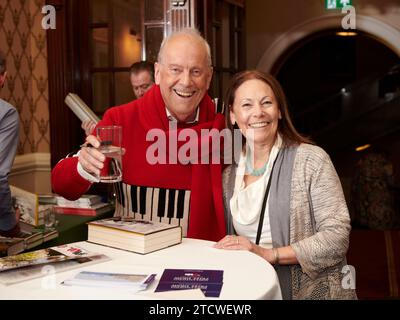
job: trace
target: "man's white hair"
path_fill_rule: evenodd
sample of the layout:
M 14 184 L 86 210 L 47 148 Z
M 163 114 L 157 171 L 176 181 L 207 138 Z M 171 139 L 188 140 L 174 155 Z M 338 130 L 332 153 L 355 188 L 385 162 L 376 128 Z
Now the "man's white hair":
M 158 63 L 161 63 L 164 49 L 167 43 L 172 39 L 178 36 L 185 35 L 191 37 L 196 40 L 200 41 L 204 46 L 207 54 L 207 60 L 208 66 L 212 67 L 211 52 L 210 47 L 207 41 L 203 38 L 198 30 L 194 28 L 184 28 L 180 30 L 172 33 L 168 36 L 164 38 L 161 44 L 157 59 Z

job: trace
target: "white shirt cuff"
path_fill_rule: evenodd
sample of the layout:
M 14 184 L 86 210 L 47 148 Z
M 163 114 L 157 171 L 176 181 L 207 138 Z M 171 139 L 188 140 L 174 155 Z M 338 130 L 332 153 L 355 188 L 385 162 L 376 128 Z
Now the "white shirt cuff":
M 98 177 L 94 176 L 86 171 L 81 165 L 79 161 L 78 160 L 77 169 L 77 170 L 80 176 L 85 179 L 93 183 L 97 183 L 101 181 L 100 180 Z

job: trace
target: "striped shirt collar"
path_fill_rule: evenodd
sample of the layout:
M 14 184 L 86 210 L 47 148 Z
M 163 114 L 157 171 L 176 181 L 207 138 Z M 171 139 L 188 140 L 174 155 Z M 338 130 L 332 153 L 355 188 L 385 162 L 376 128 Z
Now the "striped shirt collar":
M 199 120 L 199 107 L 197 107 L 196 115 L 195 119 L 190 121 L 186 122 L 186 124 L 193 124 L 198 122 Z M 176 118 L 172 115 L 168 109 L 166 107 L 166 114 L 169 121 L 171 121 L 178 122 Z

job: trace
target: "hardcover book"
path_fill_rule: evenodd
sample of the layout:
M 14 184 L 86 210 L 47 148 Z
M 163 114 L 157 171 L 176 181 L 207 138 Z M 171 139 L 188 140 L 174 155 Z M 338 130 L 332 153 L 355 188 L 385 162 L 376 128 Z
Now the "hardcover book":
M 6 256 L 15 255 L 25 250 L 25 246 L 24 239 L 18 238 L 14 238 L 0 237 L 0 256 Z
M 125 288 L 130 289 L 136 291 L 140 291 L 144 290 L 154 281 L 156 274 L 134 274 L 112 273 L 101 272 L 81 271 L 76 275 L 72 278 L 65 280 L 62 284 L 64 285 L 75 286 L 106 287 L 121 288 Z
M 42 271 L 45 266 L 50 266 L 56 272 L 64 271 L 92 264 L 110 260 L 107 256 L 98 253 L 90 252 L 77 246 L 70 245 L 68 244 L 21 254 L 0 258 L 0 283 L 8 285 L 28 280 L 39 277 L 45 276 L 47 273 Z
M 75 215 L 86 216 L 96 216 L 107 212 L 111 210 L 112 210 L 112 206 L 110 204 L 106 203 L 100 203 L 96 204 L 91 206 L 93 207 L 86 208 L 72 207 L 54 206 L 54 211 L 55 209 L 56 214 Z
M 8 238 L 0 237 L 0 256 L 8 256 L 15 255 L 24 251 L 35 247 L 43 243 L 58 237 L 58 230 L 45 230 L 41 228 L 36 228 L 33 226 L 22 221 L 19 222 L 20 227 L 20 231 L 18 235 L 12 238 Z
M 223 284 L 223 270 L 205 270 L 183 269 L 165 269 L 160 280 L 155 292 L 161 292 L 175 290 L 201 289 L 206 297 L 219 297 Z
M 88 241 L 99 244 L 138 253 L 145 254 L 171 246 L 182 242 L 182 231 L 181 227 L 167 224 L 130 218 L 115 217 L 89 222 L 88 225 Z

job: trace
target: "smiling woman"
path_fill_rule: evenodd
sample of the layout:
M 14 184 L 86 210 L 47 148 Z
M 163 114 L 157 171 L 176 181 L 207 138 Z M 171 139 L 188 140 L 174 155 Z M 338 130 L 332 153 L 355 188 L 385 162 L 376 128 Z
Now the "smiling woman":
M 215 244 L 217 248 L 232 250 L 247 250 L 260 256 L 273 265 L 277 272 L 284 299 L 356 299 L 355 290 L 342 288 L 342 270 L 346 263 L 345 258 L 348 246 L 350 227 L 350 219 L 340 182 L 329 157 L 324 150 L 311 144 L 309 140 L 299 134 L 293 126 L 289 115 L 285 96 L 279 83 L 272 76 L 256 71 L 244 71 L 234 76 L 225 100 L 227 126 L 232 130 L 239 128 L 247 142 L 240 155 L 238 164 L 234 164 L 226 168 L 223 175 L 224 201 L 228 235 Z

